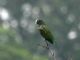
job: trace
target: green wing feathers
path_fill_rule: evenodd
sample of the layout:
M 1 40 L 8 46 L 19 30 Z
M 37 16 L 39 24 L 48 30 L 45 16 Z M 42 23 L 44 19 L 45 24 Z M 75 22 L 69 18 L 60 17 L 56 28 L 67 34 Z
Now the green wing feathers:
M 52 33 L 51 33 L 46 25 L 41 25 L 39 31 L 40 29 L 40 33 L 45 39 L 46 40 L 52 44 L 53 44 L 53 40 L 54 40 Z

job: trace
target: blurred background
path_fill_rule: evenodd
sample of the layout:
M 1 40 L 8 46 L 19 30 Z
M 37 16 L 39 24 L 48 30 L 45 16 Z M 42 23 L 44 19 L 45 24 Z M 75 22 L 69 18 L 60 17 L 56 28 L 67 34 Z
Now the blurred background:
M 35 22 L 36 18 L 39 18 L 44 20 L 49 27 L 49 28 L 52 32 L 54 36 L 56 41 L 56 44 L 55 49 L 56 47 L 55 54 L 55 59 L 58 60 L 80 60 L 80 36 L 79 38 L 80 32 L 79 34 L 80 30 L 80 0 L 0 0 L 0 60 L 51 60 L 49 59 L 54 60 L 50 55 L 50 52 L 44 48 L 38 46 L 38 44 L 42 43 L 43 42 L 43 38 L 40 35 L 36 28 Z

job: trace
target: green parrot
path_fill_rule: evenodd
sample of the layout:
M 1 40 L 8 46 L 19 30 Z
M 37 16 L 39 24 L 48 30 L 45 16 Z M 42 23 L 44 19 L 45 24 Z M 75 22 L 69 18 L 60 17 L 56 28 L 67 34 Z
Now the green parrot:
M 52 44 L 54 43 L 53 39 L 54 40 L 53 36 L 51 32 L 48 28 L 48 27 L 43 20 L 38 20 L 40 19 L 36 20 L 36 24 L 38 25 L 38 29 L 41 35 L 45 40 L 46 41 L 47 41 Z

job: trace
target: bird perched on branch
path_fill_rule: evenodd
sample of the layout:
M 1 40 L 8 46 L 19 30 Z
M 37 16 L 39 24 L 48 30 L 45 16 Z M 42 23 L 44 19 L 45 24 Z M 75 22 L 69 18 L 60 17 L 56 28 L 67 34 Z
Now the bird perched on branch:
M 38 29 L 41 35 L 45 40 L 45 41 L 50 43 L 53 44 L 54 42 L 54 38 L 51 32 L 48 28 L 48 27 L 43 20 L 38 20 L 40 19 L 36 20 L 36 24 L 38 25 Z

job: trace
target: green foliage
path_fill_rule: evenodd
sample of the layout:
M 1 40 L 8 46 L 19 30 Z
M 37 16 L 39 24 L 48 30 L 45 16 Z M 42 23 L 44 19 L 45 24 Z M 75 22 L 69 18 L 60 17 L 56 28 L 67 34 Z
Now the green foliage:
M 30 59 L 33 60 L 31 59 L 32 57 L 31 53 L 28 52 L 30 51 L 26 51 L 28 50 L 21 47 L 19 47 L 15 45 L 16 46 L 12 45 L 14 46 L 8 45 L 0 45 L 0 51 L 2 54 L 2 50 L 3 51 L 7 53 L 4 53 L 4 58 L 5 56 L 6 54 L 6 56 L 10 54 L 10 57 L 9 58 L 19 57 L 25 59 Z
M 41 57 L 37 55 L 34 55 L 33 58 L 33 60 L 48 60 L 46 57 L 42 57 L 41 55 Z
M 11 46 L 13 45 L 0 45 L 0 59 L 2 60 L 6 60 L 4 59 L 9 60 L 17 59 L 26 60 L 49 60 L 45 57 L 35 55 L 34 56 L 26 49 L 22 47 L 15 45 Z
M 0 28 L 0 37 L 5 35 L 9 37 L 11 39 L 8 40 L 9 39 L 5 39 L 7 40 L 9 41 L 7 41 L 4 43 L 0 42 L 0 60 L 17 60 L 15 59 L 20 60 L 47 60 L 47 58 L 45 57 L 40 56 L 36 56 L 34 57 L 32 53 L 29 51 L 28 50 L 28 49 L 22 47 L 22 44 L 19 44 L 15 42 L 17 41 L 13 39 L 15 39 L 15 35 L 16 37 L 17 35 L 16 31 L 11 29 L 7 29 L 7 30 L 3 28 Z M 4 38 L 5 38 L 5 37 L 4 36 Z M 1 40 L 1 39 L 0 38 L 0 40 Z M 21 41 L 21 40 L 20 39 L 20 41 Z

